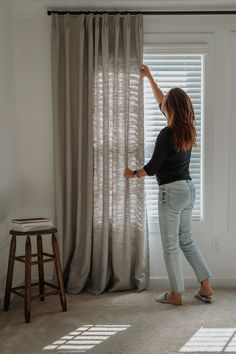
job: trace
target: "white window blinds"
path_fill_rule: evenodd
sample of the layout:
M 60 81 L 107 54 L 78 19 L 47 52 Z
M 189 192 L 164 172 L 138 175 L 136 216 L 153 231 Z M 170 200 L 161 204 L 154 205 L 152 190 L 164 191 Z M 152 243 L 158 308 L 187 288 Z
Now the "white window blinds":
M 203 98 L 203 70 L 204 56 L 201 54 L 181 54 L 177 55 L 171 54 L 161 54 L 148 51 L 144 53 L 144 62 L 150 69 L 155 80 L 165 95 L 171 87 L 182 87 L 190 97 L 193 104 L 195 114 L 197 135 L 197 146 L 192 149 L 190 169 L 190 174 L 195 185 L 196 189 L 196 197 L 195 206 L 193 212 L 193 220 L 201 220 L 202 212 L 202 145 Z M 148 79 L 144 79 L 144 104 L 145 126 L 145 164 L 149 161 L 153 152 L 156 138 L 160 130 L 167 125 L 165 116 L 160 111 L 154 96 L 150 85 Z M 158 209 L 158 187 L 156 177 L 145 177 L 146 197 L 146 201 L 148 217 L 150 221 L 157 221 Z

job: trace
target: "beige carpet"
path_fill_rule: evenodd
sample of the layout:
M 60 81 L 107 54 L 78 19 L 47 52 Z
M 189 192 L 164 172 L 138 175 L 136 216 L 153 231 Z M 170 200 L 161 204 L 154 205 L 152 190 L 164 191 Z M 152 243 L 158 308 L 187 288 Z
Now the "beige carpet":
M 24 324 L 23 299 L 19 297 L 13 298 L 8 312 L 0 312 L 0 354 L 13 354 L 66 353 L 109 354 L 176 354 L 193 335 L 201 328 L 236 328 L 236 289 L 216 289 L 214 303 L 206 305 L 193 297 L 193 289 L 188 289 L 183 297 L 185 305 L 177 307 L 170 305 L 163 305 L 155 302 L 155 296 L 164 289 L 150 289 L 140 293 L 128 292 L 108 293 L 98 296 L 87 293 L 83 293 L 77 296 L 67 295 L 68 309 L 66 313 L 61 312 L 59 299 L 56 295 L 48 297 L 41 303 L 36 301 L 32 302 L 32 316 L 30 324 Z M 86 333 L 91 335 L 85 344 L 81 347 L 85 340 Z M 52 350 L 42 349 L 53 344 Z M 79 348 L 89 348 L 85 346 L 92 345 L 90 349 L 84 350 Z M 222 350 L 216 352 L 225 352 Z

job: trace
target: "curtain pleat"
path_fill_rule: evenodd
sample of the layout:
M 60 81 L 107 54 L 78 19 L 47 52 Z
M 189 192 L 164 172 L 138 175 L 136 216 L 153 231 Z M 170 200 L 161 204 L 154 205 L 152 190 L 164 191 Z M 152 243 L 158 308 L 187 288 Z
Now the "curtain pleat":
M 69 292 L 76 293 L 84 288 L 90 271 L 92 240 L 93 187 L 93 67 L 93 16 L 82 15 L 75 17 L 67 15 L 63 16 L 54 15 L 52 19 L 52 76 L 54 139 L 54 169 L 55 191 L 55 222 L 57 226 L 66 287 Z

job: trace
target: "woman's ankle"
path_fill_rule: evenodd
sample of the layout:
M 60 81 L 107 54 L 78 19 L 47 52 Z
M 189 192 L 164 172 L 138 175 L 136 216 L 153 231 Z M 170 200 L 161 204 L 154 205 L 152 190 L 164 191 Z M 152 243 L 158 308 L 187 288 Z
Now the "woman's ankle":
M 172 290 L 169 294 L 168 292 L 168 297 L 169 303 L 176 304 L 174 305 L 179 305 L 183 304 L 182 299 L 181 293 L 172 292 Z
M 214 295 L 212 294 L 214 293 L 212 288 L 211 287 L 209 280 L 210 279 L 206 279 L 200 282 L 201 285 L 200 290 L 202 294 L 210 295 Z
M 182 301 L 182 297 L 181 293 L 171 291 L 171 293 L 170 293 L 173 298 L 177 299 L 181 299 Z

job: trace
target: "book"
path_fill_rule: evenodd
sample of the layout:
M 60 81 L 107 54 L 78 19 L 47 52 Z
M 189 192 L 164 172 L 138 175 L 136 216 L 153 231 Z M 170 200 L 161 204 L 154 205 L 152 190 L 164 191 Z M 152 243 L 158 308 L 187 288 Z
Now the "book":
M 48 218 L 30 218 L 26 219 L 12 219 L 12 222 L 14 230 L 19 231 L 25 231 L 45 229 L 53 226 L 52 220 Z
M 48 218 L 24 218 L 22 219 L 12 219 L 13 224 L 14 223 L 25 224 L 38 222 L 42 223 L 40 222 L 47 222 L 52 220 Z

